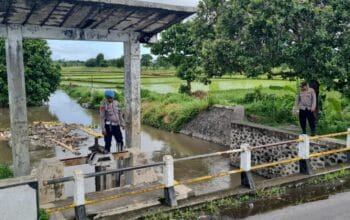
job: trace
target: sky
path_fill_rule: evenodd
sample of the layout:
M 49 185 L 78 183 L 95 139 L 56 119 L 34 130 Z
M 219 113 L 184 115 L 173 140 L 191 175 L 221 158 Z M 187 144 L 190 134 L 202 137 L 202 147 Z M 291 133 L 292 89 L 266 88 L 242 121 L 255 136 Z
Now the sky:
M 99 53 L 104 53 L 106 59 L 120 58 L 123 54 L 123 47 L 122 43 L 113 42 L 106 42 L 84 41 L 68 41 L 48 40 L 48 43 L 51 49 L 52 53 L 52 59 L 56 60 L 60 59 L 71 60 L 86 60 L 90 58 L 95 57 Z M 196 6 L 199 0 L 142 0 L 147 1 L 178 5 L 191 6 Z M 145 48 L 142 44 L 141 49 L 141 54 L 150 53 L 150 48 Z

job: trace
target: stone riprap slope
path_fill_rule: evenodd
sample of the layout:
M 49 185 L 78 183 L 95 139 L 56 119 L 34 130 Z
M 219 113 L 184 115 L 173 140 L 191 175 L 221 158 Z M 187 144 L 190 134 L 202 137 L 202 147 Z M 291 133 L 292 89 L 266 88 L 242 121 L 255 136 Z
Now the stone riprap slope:
M 243 121 L 244 117 L 244 107 L 242 106 L 229 107 L 221 106 L 214 106 L 206 111 L 202 112 L 197 116 L 180 131 L 180 133 L 222 145 L 226 146 L 230 146 L 231 140 L 230 141 L 231 127 L 231 121 Z
M 289 140 L 298 139 L 299 135 L 274 128 L 251 123 L 245 123 L 233 122 L 231 125 L 231 149 L 239 149 L 241 144 L 246 143 L 251 145 L 252 147 L 266 144 Z M 252 151 L 252 166 L 277 161 L 293 158 L 298 156 L 297 142 L 293 144 L 286 144 L 274 147 L 263 148 Z M 299 173 L 299 162 L 280 165 L 255 171 L 258 174 L 268 178 L 291 175 L 295 173 Z M 347 157 L 346 153 L 339 153 L 315 158 L 311 158 L 311 165 L 313 169 L 318 169 L 346 162 L 347 161 Z M 310 142 L 310 153 L 324 152 L 345 147 L 345 141 L 330 139 L 323 139 L 315 142 Z M 234 166 L 239 166 L 239 154 L 233 154 L 231 157 L 231 164 Z

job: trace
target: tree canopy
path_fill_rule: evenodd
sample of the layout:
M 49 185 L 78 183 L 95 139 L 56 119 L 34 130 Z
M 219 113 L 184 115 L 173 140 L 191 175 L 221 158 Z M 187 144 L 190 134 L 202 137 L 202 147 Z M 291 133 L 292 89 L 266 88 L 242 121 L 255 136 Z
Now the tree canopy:
M 24 59 L 26 87 L 27 100 L 27 104 L 32 106 L 36 106 L 41 105 L 43 101 L 47 101 L 51 93 L 53 93 L 57 88 L 60 82 L 60 68 L 58 65 L 54 65 L 50 57 L 51 53 L 46 41 L 42 40 L 25 39 L 23 43 L 24 51 Z M 0 40 L 0 106 L 8 106 L 8 97 L 7 76 L 6 63 L 5 44 L 4 40 Z
M 198 7 L 197 16 L 189 21 L 173 26 L 162 33 L 160 42 L 152 46 L 152 52 L 168 59 L 178 70 L 179 77 L 190 82 L 197 78 L 201 75 L 205 77 L 221 76 L 225 74 L 240 73 L 252 77 L 267 73 L 269 77 L 278 74 L 285 78 L 299 78 L 309 80 L 317 80 L 329 89 L 335 89 L 350 97 L 350 70 L 349 66 L 350 48 L 350 1 L 336 0 L 310 0 L 306 1 L 288 0 L 201 0 Z M 277 68 L 284 70 L 277 72 L 273 70 Z
M 159 55 L 163 59 L 170 63 L 177 68 L 177 76 L 181 79 L 187 81 L 186 89 L 184 90 L 191 92 L 191 82 L 197 79 L 200 74 L 198 67 L 199 66 L 198 51 L 195 44 L 193 36 L 193 22 L 189 21 L 189 22 L 177 24 L 171 27 L 165 31 L 161 33 L 161 40 L 151 46 L 151 52 L 156 55 Z
M 104 55 L 101 53 L 100 53 L 95 57 L 97 58 L 91 58 L 86 61 L 85 64 L 88 67 L 108 67 L 108 63 L 106 59 L 105 61 Z
M 141 65 L 145 67 L 148 67 L 152 65 L 152 61 L 153 59 L 152 55 L 148 54 L 142 54 L 141 59 Z
M 285 78 L 297 77 L 308 80 L 317 80 L 329 88 L 336 89 L 350 96 L 349 83 L 350 78 L 349 59 L 349 49 L 350 43 L 349 38 L 350 28 L 349 30 L 350 18 L 349 13 L 350 1 L 334 0 L 323 1 L 317 0 L 304 1 L 294 0 L 272 0 L 268 1 L 258 0 L 245 1 L 231 0 L 218 5 L 220 13 L 212 26 L 215 35 L 215 39 L 206 39 L 201 49 L 203 58 L 203 66 L 209 75 L 222 75 L 227 73 L 238 72 L 244 73 L 249 76 L 255 76 L 266 73 L 273 75 L 273 68 L 282 67 L 287 70 L 280 73 Z M 210 8 L 199 14 L 199 20 L 208 24 L 213 21 L 207 15 L 215 12 Z M 205 8 L 211 1 L 202 1 L 200 8 Z

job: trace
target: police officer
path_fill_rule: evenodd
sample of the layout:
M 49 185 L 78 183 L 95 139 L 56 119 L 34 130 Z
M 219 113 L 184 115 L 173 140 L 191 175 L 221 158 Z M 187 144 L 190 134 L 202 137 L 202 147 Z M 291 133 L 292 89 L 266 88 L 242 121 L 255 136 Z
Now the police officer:
M 115 92 L 111 90 L 106 90 L 104 94 L 106 99 L 106 100 L 100 107 L 100 120 L 102 132 L 104 136 L 105 144 L 105 153 L 110 153 L 112 137 L 113 135 L 117 143 L 117 151 L 123 151 L 123 136 L 120 128 L 124 128 L 125 124 L 121 112 L 120 107 L 118 102 L 114 100 Z
M 311 132 L 311 136 L 315 136 L 316 121 L 315 117 L 316 105 L 317 104 L 316 95 L 314 90 L 308 86 L 307 82 L 302 82 L 300 85 L 300 90 L 296 98 L 293 110 L 295 114 L 298 114 L 299 118 L 300 125 L 302 129 L 302 133 L 306 135 L 306 119 L 309 123 L 309 124 Z

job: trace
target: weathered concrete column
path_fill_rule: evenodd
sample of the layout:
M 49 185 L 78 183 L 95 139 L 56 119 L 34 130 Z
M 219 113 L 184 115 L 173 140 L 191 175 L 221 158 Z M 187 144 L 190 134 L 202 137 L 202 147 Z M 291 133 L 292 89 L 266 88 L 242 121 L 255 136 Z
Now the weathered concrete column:
M 308 135 L 304 134 L 303 134 L 298 137 L 304 141 L 298 143 L 298 155 L 301 159 L 299 162 L 300 169 L 300 173 L 309 175 L 313 174 L 312 167 L 310 161 L 309 154 L 310 156 L 310 140 Z
M 250 145 L 248 144 L 242 144 L 240 147 L 242 151 L 240 154 L 240 169 L 244 170 L 243 171 L 241 174 L 241 185 L 247 187 L 251 189 L 256 189 L 255 184 L 251 171 L 251 154 Z
M 28 137 L 27 116 L 25 84 L 24 69 L 23 56 L 22 33 L 20 26 L 8 26 L 7 30 L 6 47 L 6 56 L 7 70 L 8 86 L 11 127 L 11 136 L 13 164 L 13 168 L 15 176 L 19 176 L 28 175 L 30 172 L 29 141 Z
M 124 82 L 125 98 L 125 120 L 126 124 L 125 135 L 125 146 L 128 148 L 141 148 L 141 108 L 140 75 L 141 70 L 140 65 L 141 60 L 140 57 L 140 44 L 135 36 L 131 35 L 129 41 L 124 42 L 124 57 L 125 73 L 124 77 L 125 83 Z

